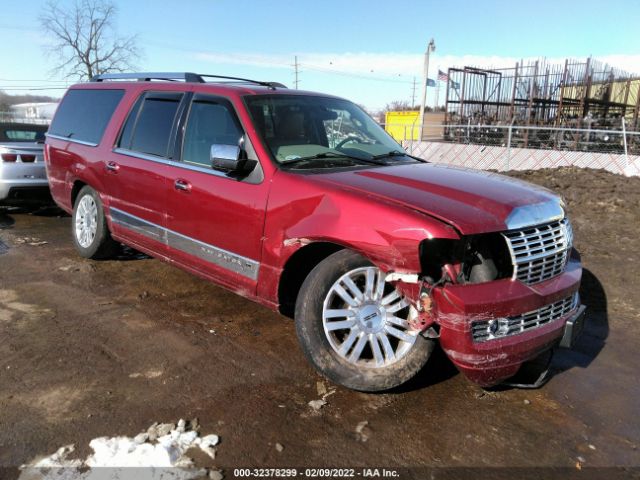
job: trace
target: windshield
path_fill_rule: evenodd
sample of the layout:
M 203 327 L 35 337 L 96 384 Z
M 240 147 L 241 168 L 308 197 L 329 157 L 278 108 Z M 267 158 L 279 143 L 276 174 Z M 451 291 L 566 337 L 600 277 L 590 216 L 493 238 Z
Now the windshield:
M 246 102 L 256 126 L 276 160 L 281 164 L 307 168 L 358 165 L 387 164 L 387 162 L 412 161 L 405 153 L 401 146 L 358 106 L 346 100 L 308 95 L 259 95 L 246 97 Z

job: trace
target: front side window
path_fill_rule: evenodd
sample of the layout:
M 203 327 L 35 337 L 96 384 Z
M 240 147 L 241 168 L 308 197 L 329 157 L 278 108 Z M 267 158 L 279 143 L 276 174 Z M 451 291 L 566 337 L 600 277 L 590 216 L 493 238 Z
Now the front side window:
M 148 92 L 136 104 L 129 115 L 122 132 L 118 146 L 127 149 L 141 153 L 162 157 L 167 156 L 171 133 L 178 109 L 182 97 L 182 93 L 164 92 L 152 93 Z
M 192 102 L 184 134 L 182 160 L 186 163 L 207 167 L 211 167 L 210 153 L 212 145 L 239 145 L 243 133 L 232 109 L 226 102 L 210 98 L 197 98 Z
M 256 95 L 245 97 L 246 104 L 257 128 L 276 161 L 283 165 L 294 165 L 298 168 L 302 166 L 310 168 L 359 165 L 375 163 L 382 164 L 401 161 L 414 161 L 406 156 L 401 146 L 358 106 L 349 101 L 328 97 L 305 95 Z
M 100 141 L 112 115 L 124 94 L 124 90 L 118 89 L 72 89 L 67 92 L 57 110 L 48 133 L 66 138 L 98 145 Z

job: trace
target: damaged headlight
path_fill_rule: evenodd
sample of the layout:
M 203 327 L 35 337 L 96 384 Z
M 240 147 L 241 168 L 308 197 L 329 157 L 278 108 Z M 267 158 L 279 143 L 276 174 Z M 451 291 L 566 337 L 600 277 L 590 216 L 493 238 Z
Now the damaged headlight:
M 420 243 L 420 255 L 423 275 L 437 282 L 442 276 L 442 270 L 445 265 L 451 265 L 456 274 L 451 280 L 458 283 L 482 283 L 504 278 L 510 278 L 513 273 L 513 266 L 506 241 L 498 232 L 466 236 L 458 240 L 444 239 L 428 239 Z

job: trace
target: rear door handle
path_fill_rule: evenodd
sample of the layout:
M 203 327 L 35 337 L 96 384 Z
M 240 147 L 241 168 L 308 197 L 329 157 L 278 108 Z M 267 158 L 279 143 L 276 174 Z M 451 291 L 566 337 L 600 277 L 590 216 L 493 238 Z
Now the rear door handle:
M 182 179 L 178 179 L 174 181 L 174 186 L 176 190 L 186 191 L 187 192 L 191 191 L 191 184 L 187 181 Z
M 114 173 L 117 173 L 120 167 L 116 162 L 110 161 L 108 161 L 105 167 L 107 171 Z

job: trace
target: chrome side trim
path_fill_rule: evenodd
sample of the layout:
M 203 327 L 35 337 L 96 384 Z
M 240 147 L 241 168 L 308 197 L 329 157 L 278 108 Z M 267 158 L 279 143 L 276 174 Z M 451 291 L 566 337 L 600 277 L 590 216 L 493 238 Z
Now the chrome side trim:
M 166 165 L 182 168 L 188 170 L 196 171 L 222 177 L 229 178 L 226 173 L 208 168 L 190 164 L 170 160 L 163 158 L 134 151 L 122 148 L 115 148 L 112 152 L 119 154 L 150 161 Z
M 167 237 L 163 228 L 140 218 L 126 213 L 121 210 L 111 207 L 110 210 L 111 219 L 113 223 L 129 229 L 139 234 L 143 235 L 159 242 L 167 244 Z
M 45 133 L 45 136 L 48 137 L 79 144 L 87 146 L 96 147 L 99 145 L 97 143 L 89 142 L 71 138 L 66 137 L 49 133 Z
M 116 224 L 188 254 L 236 273 L 253 280 L 257 280 L 259 267 L 259 262 L 187 236 L 147 221 L 116 208 L 110 207 L 110 214 L 112 222 Z
M 526 227 L 538 225 L 564 219 L 565 213 L 559 200 L 552 200 L 542 203 L 522 206 L 514 208 L 505 221 L 507 230 L 512 230 L 521 229 Z

